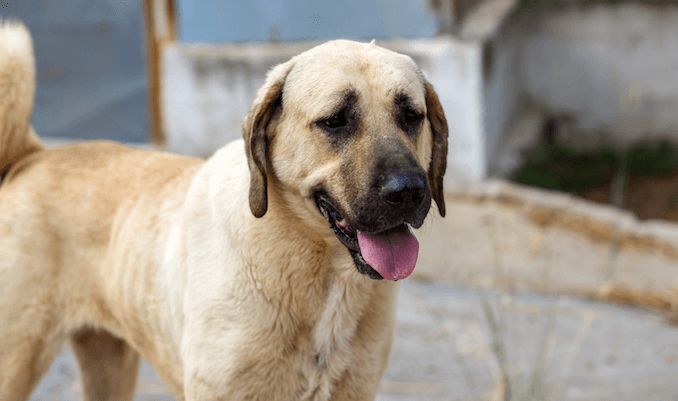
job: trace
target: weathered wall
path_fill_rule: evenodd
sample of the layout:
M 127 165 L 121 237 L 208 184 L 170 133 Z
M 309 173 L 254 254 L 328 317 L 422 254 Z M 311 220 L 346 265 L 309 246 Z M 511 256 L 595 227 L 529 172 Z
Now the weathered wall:
M 619 5 L 606 4 L 586 7 L 572 7 L 524 12 L 512 24 L 519 31 L 522 39 L 518 77 L 522 89 L 535 103 L 549 111 L 570 116 L 575 128 L 590 136 L 600 135 L 599 140 L 616 145 L 625 145 L 638 139 L 667 136 L 678 140 L 678 6 L 654 6 L 628 3 Z
M 228 142 L 241 137 L 241 123 L 258 89 L 263 85 L 266 73 L 272 66 L 289 58 L 293 54 L 263 53 L 256 56 L 248 55 L 242 47 L 222 48 L 211 46 L 191 46 L 173 45 L 165 48 L 163 55 L 162 96 L 162 107 L 165 124 L 166 148 L 170 151 L 188 155 L 206 157 Z
M 483 134 L 485 143 L 486 175 L 500 168 L 497 156 L 504 143 L 504 137 L 516 122 L 516 118 L 520 113 L 521 104 L 520 100 L 521 94 L 520 85 L 515 75 L 520 62 L 519 54 L 520 34 L 509 25 L 505 24 L 484 41 L 482 57 L 483 92 L 483 115 L 484 127 Z
M 477 42 L 465 43 L 446 37 L 430 40 L 384 44 L 394 50 L 411 56 L 416 60 L 435 89 L 445 112 L 449 128 L 447 172 L 445 178 L 446 186 L 458 180 L 469 181 L 478 181 L 486 176 L 485 143 L 483 133 L 481 53 L 481 47 Z

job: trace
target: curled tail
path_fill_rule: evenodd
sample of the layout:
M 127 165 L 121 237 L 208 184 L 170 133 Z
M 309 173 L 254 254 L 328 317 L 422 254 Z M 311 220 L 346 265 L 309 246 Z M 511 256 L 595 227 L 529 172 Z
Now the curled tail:
M 21 23 L 17 21 L 0 21 L 0 177 L 15 163 L 33 152 L 44 148 L 30 124 L 35 94 L 35 65 L 32 42 L 28 29 Z

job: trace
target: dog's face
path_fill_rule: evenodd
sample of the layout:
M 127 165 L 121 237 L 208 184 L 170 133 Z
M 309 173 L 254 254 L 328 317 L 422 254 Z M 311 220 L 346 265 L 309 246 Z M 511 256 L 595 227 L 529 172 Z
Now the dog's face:
M 446 166 L 447 140 L 447 124 L 436 93 L 410 58 L 376 46 L 347 41 L 334 41 L 314 48 L 273 69 L 253 104 L 243 125 L 251 176 L 250 207 L 256 217 L 266 214 L 269 192 L 273 189 L 287 195 L 292 207 L 306 209 L 303 214 L 327 220 L 336 237 L 350 251 L 358 271 L 375 279 L 399 279 L 409 276 L 416 262 L 418 244 L 411 233 L 410 226 L 420 228 L 429 211 L 432 199 L 436 202 L 441 215 L 445 214 L 442 181 Z

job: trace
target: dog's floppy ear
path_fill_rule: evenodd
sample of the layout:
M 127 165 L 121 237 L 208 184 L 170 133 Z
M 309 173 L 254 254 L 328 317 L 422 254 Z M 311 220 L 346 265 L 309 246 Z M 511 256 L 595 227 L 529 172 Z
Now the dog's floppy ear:
M 267 212 L 267 174 L 269 167 L 267 160 L 267 138 L 266 134 L 267 128 L 278 108 L 282 106 L 282 96 L 285 80 L 293 65 L 291 61 L 277 66 L 268 73 L 264 86 L 260 89 L 243 122 L 243 134 L 250 173 L 249 203 L 251 211 L 255 217 L 261 217 Z
M 425 81 L 425 96 L 427 111 L 427 117 L 429 121 L 432 132 L 432 155 L 430 165 L 428 171 L 428 176 L 432 189 L 432 196 L 438 207 L 439 213 L 443 218 L 445 215 L 445 204 L 443 186 L 443 178 L 447 165 L 448 133 L 448 125 L 441 105 L 437 95 L 432 86 L 429 82 Z

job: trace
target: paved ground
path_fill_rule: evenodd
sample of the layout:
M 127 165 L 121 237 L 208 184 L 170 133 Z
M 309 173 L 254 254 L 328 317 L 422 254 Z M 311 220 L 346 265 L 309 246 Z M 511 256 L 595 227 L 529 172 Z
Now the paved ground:
M 502 376 L 506 374 L 514 400 L 628 400 L 661 401 L 678 399 L 678 328 L 667 323 L 661 316 L 647 311 L 561 297 L 548 297 L 525 293 L 516 295 L 440 284 L 405 281 L 401 287 L 396 338 L 390 365 L 383 379 L 378 401 L 413 400 L 503 400 Z M 79 401 L 77 373 L 71 351 L 65 350 L 60 355 L 30 401 Z M 148 365 L 143 363 L 135 401 L 169 401 L 173 399 Z

